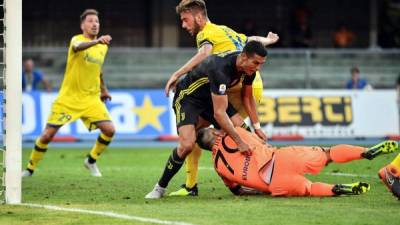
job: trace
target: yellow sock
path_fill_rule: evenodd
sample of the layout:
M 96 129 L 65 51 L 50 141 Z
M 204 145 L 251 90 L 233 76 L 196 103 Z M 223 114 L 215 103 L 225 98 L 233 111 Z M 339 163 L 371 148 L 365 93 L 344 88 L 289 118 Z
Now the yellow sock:
M 198 174 L 198 163 L 201 155 L 201 151 L 200 147 L 196 144 L 192 151 L 186 158 L 186 174 L 187 172 L 186 181 L 186 187 L 190 188 L 195 187 L 193 186 L 197 184 Z
M 95 144 L 90 152 L 90 156 L 95 160 L 97 160 L 100 154 L 104 151 L 111 141 L 112 139 L 112 137 L 109 137 L 101 133 L 97 139 Z
M 399 153 L 396 157 L 390 164 L 393 165 L 400 170 L 400 155 Z
M 36 169 L 38 162 L 42 159 L 44 155 L 47 150 L 48 144 L 44 144 L 40 142 L 40 137 L 36 139 L 36 140 L 34 148 L 32 150 L 29 163 L 28 162 L 27 168 L 33 171 Z

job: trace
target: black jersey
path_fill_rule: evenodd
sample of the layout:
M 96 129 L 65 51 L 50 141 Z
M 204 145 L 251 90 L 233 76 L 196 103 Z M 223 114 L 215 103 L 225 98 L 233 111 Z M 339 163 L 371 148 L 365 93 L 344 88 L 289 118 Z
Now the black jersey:
M 212 55 L 208 57 L 201 63 L 191 71 L 181 80 L 177 83 L 177 93 L 187 96 L 193 99 L 211 101 L 211 93 L 218 95 L 225 95 L 227 90 L 231 87 L 235 86 L 240 81 L 242 76 L 244 76 L 242 83 L 244 85 L 251 85 L 255 77 L 255 74 L 249 76 L 236 70 L 236 61 L 237 57 L 240 53 L 239 51 L 226 54 Z

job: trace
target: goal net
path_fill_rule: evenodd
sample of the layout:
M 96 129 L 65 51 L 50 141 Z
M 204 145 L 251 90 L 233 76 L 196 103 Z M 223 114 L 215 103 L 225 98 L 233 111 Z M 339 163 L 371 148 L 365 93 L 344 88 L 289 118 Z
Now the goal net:
M 0 173 L 1 177 L 0 202 L 10 204 L 17 204 L 21 202 L 21 149 L 22 91 L 21 79 L 22 55 L 22 0 L 0 0 L 0 92 L 1 127 L 2 131 L 0 135 L 2 143 L 1 151 Z

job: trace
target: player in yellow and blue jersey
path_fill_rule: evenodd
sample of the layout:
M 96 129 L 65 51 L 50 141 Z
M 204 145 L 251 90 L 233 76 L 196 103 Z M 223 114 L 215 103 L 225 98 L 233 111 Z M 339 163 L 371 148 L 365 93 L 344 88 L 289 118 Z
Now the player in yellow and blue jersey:
M 185 75 L 211 54 L 218 54 L 224 52 L 237 51 L 241 51 L 247 42 L 255 40 L 260 42 L 265 46 L 276 43 L 279 39 L 278 35 L 271 32 L 266 37 L 254 36 L 247 37 L 246 35 L 238 33 L 226 26 L 214 24 L 209 20 L 205 3 L 203 0 L 182 0 L 176 8 L 176 11 L 182 22 L 182 28 L 186 29 L 192 36 L 196 36 L 196 40 L 198 51 L 189 61 L 174 73 L 168 81 L 165 88 L 165 92 L 168 97 L 169 90 L 175 88 L 176 83 L 181 76 Z M 195 149 L 186 157 L 186 168 L 187 176 L 186 183 L 181 189 L 170 194 L 174 196 L 186 196 L 190 195 L 195 196 L 198 194 L 197 185 L 198 163 L 201 153 L 200 148 L 196 145 Z M 242 86 L 240 81 L 237 85 L 228 90 L 228 95 L 229 101 L 244 119 L 249 116 L 256 133 L 263 139 L 267 138 L 260 128 L 259 120 L 256 117 L 256 112 L 247 112 L 243 106 L 242 101 Z M 259 72 L 258 71 L 252 86 L 251 93 L 255 98 L 256 102 L 260 102 L 262 97 L 263 85 Z
M 91 130 L 99 128 L 101 132 L 95 144 L 90 152 L 84 162 L 85 167 L 89 170 L 92 176 L 98 177 L 102 176 L 96 164 L 97 159 L 110 143 L 115 132 L 115 129 L 108 111 L 104 103 L 111 98 L 102 77 L 102 66 L 104 62 L 111 39 L 111 35 L 106 35 L 98 37 L 100 27 L 98 15 L 97 11 L 93 9 L 86 9 L 80 17 L 82 34 L 77 35 L 73 37 L 69 45 L 67 63 L 64 78 L 58 96 L 54 102 L 45 128 L 40 137 L 36 139 L 35 145 L 30 157 L 26 170 L 24 170 L 22 176 L 32 176 L 36 168 L 38 163 L 43 157 L 53 137 L 63 125 L 74 121 L 80 118 L 87 128 Z

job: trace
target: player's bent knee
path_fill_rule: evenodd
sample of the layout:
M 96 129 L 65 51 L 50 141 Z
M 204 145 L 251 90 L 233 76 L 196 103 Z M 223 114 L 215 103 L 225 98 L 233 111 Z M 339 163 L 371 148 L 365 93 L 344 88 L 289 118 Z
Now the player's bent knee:
M 51 142 L 55 135 L 55 133 L 44 132 L 41 136 L 40 141 L 44 144 L 49 144 L 47 143 Z
M 112 128 L 106 129 L 101 132 L 108 137 L 113 137 L 115 133 L 115 129 L 113 126 Z
M 194 148 L 195 142 L 190 140 L 184 140 L 186 141 L 181 141 L 179 150 L 180 154 L 180 155 L 185 156 L 191 153 L 192 149 Z

